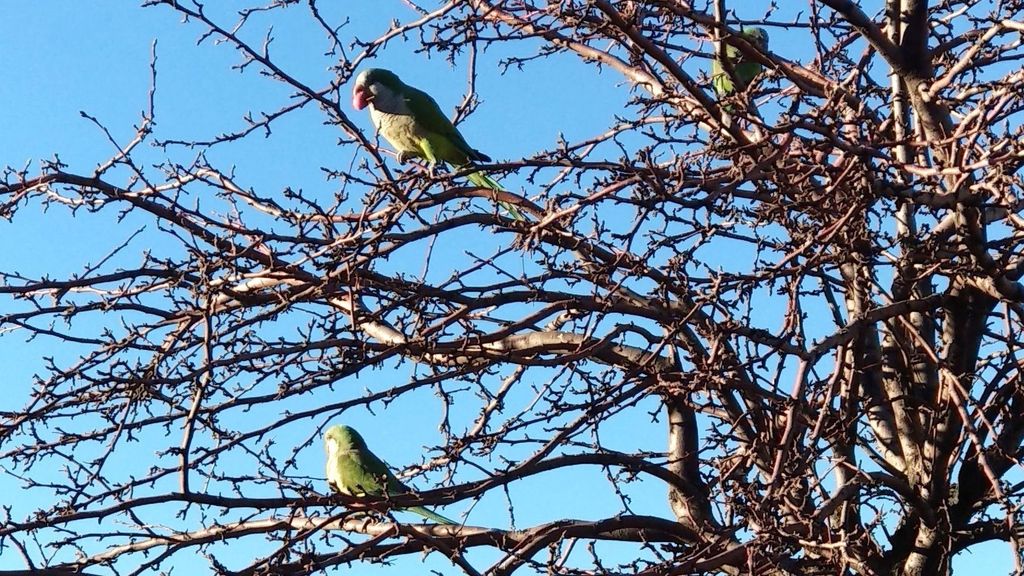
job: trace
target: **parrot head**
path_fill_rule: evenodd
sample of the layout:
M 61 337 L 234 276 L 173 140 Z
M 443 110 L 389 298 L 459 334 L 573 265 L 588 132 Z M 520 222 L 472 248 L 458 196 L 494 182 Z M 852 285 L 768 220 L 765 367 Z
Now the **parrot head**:
M 741 35 L 747 40 L 759 48 L 762 52 L 766 52 L 768 48 L 769 36 L 767 31 L 763 28 L 758 27 L 746 28 L 746 27 L 741 30 Z
M 363 71 L 357 77 L 353 88 L 352 105 L 357 110 L 361 110 L 368 105 L 372 104 L 377 108 L 385 111 L 398 105 L 405 85 L 396 74 L 386 69 L 371 68 Z
M 334 425 L 327 429 L 324 435 L 325 448 L 328 454 L 331 455 L 356 451 L 363 451 L 367 450 L 366 443 L 356 430 L 348 426 L 338 425 Z

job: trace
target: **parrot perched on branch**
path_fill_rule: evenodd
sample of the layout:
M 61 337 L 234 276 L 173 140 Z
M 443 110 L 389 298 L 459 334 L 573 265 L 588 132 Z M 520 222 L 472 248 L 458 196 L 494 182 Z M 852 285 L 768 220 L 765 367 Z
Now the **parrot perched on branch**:
M 327 430 L 324 436 L 325 447 L 327 455 L 326 474 L 328 483 L 333 490 L 349 496 L 374 496 L 395 495 L 413 492 L 410 488 L 400 481 L 389 469 L 385 463 L 369 450 L 363 438 L 350 426 L 334 425 Z M 455 521 L 433 512 L 421 506 L 404 509 L 441 524 L 456 525 Z
M 712 66 L 712 85 L 717 96 L 720 101 L 739 92 L 745 91 L 759 74 L 763 71 L 763 64 L 748 58 L 737 46 L 727 45 L 724 49 L 726 63 L 721 62 L 717 56 L 714 60 Z M 745 40 L 756 47 L 762 52 L 767 52 L 769 39 L 767 31 L 762 28 L 743 28 L 740 34 Z
M 432 172 L 436 164 L 449 164 L 458 169 L 473 167 L 477 161 L 489 162 L 491 158 L 470 146 L 458 130 L 444 114 L 434 99 L 426 93 L 402 82 L 397 75 L 387 69 L 367 69 L 359 74 L 353 87 L 352 104 L 355 109 L 361 110 L 369 105 L 371 119 L 378 133 L 386 139 L 398 152 L 398 160 L 403 163 L 413 157 L 422 158 L 428 163 Z M 492 178 L 475 170 L 467 175 L 468 181 L 477 186 L 497 191 L 504 191 L 500 184 Z M 515 220 L 524 220 L 523 215 L 515 206 L 504 202 L 498 202 Z

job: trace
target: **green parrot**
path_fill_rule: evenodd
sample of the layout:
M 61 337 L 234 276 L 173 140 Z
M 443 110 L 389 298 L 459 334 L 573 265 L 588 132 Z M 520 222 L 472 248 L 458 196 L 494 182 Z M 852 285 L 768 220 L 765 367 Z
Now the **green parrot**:
M 355 109 L 361 110 L 369 105 L 371 119 L 376 129 L 398 152 L 398 160 L 403 163 L 413 157 L 418 157 L 427 161 L 432 172 L 436 164 L 449 164 L 460 169 L 474 166 L 476 161 L 490 162 L 491 158 L 470 146 L 458 130 L 444 114 L 434 99 L 426 93 L 402 82 L 398 76 L 388 69 L 366 69 L 358 75 L 353 88 L 352 104 Z M 466 177 L 473 185 L 498 191 L 505 191 L 499 183 L 485 174 L 473 171 Z M 524 220 L 516 206 L 501 202 L 501 206 L 516 220 Z
M 757 76 L 762 72 L 763 68 L 761 63 L 747 59 L 746 55 L 737 47 L 728 44 L 725 48 L 725 57 L 730 66 L 726 66 L 716 57 L 712 64 L 712 85 L 717 96 L 720 101 L 738 92 L 745 91 Z M 759 28 L 743 28 L 739 35 L 763 52 L 767 52 L 769 39 L 767 31 Z
M 369 450 L 364 440 L 357 431 L 348 426 L 334 425 L 327 430 L 324 436 L 325 447 L 327 455 L 326 468 L 327 482 L 332 489 L 340 493 L 351 496 L 384 496 L 382 485 L 386 481 L 387 495 L 394 495 L 413 492 L 410 488 L 400 481 L 389 469 L 385 463 Z M 456 525 L 456 522 L 420 506 L 405 509 L 441 524 Z

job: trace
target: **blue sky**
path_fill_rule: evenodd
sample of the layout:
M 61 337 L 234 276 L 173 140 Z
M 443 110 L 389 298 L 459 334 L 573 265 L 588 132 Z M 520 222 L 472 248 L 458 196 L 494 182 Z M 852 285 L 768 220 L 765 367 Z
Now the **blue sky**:
M 229 44 L 195 43 L 203 30 L 199 24 L 186 24 L 166 6 L 144 9 L 126 3 L 55 0 L 40 2 L 0 1 L 6 29 L 0 37 L 0 164 L 37 173 L 41 161 L 59 156 L 71 172 L 88 174 L 115 152 L 101 130 L 80 112 L 96 117 L 121 144 L 131 138 L 149 99 L 151 56 L 157 39 L 156 139 L 205 139 L 244 127 L 244 114 L 273 111 L 289 101 L 291 90 L 251 69 L 243 72 L 230 69 L 241 60 Z M 596 76 L 592 67 L 570 58 L 554 58 L 499 75 L 496 62 L 508 54 L 493 50 L 478 56 L 480 109 L 459 126 L 468 141 L 498 160 L 525 157 L 552 146 L 563 136 L 571 141 L 601 132 L 622 111 L 630 95 L 621 78 L 608 71 Z M 37 202 L 20 210 L 12 223 L 0 223 L 0 237 L 11 249 L 4 269 L 15 269 L 28 276 L 64 276 L 79 271 L 137 233 L 119 259 L 136 264 L 143 249 L 174 255 L 182 246 L 166 240 L 153 223 L 131 216 L 120 222 L 112 211 L 70 217 L 62 207 L 43 208 Z M 351 147 L 339 147 L 340 128 L 326 123 L 323 111 L 310 107 L 274 124 L 271 137 L 250 137 L 244 145 L 223 147 L 207 152 L 210 162 L 235 169 L 238 184 L 272 195 L 290 186 L 327 199 L 338 192 L 338 183 L 325 179 L 323 169 L 344 169 L 358 159 Z M 437 417 L 418 408 L 430 401 L 430 391 L 424 390 L 379 409 L 376 415 L 345 413 L 345 418 L 366 433 L 371 447 L 396 467 L 420 462 L 423 446 L 438 444 Z M 514 497 L 530 493 L 533 505 L 517 509 L 519 528 L 563 517 L 598 518 L 620 509 L 600 474 L 582 477 L 569 473 L 516 483 L 509 489 Z M 465 54 L 453 67 L 442 58 L 413 53 L 414 43 L 396 39 L 377 55 L 372 65 L 395 69 L 405 81 L 432 94 L 446 111 L 451 111 L 466 92 Z M 274 11 L 272 55 L 308 85 L 319 87 L 330 81 L 333 58 L 322 54 L 328 47 L 323 35 L 309 29 L 305 10 Z M 44 356 L 54 356 L 58 363 L 72 363 L 82 350 L 37 339 L 28 343 L 16 332 L 2 335 L 0 353 L 8 386 L 0 405 L 1 410 L 16 410 L 26 402 L 34 373 L 42 373 Z M 640 416 L 656 407 L 649 401 L 627 416 L 614 417 L 602 439 L 621 450 L 662 449 L 664 427 Z M 392 19 L 413 17 L 400 1 L 338 2 L 330 8 L 346 11 L 352 22 L 343 32 L 367 41 L 388 28 Z M 646 482 L 631 488 L 635 513 L 670 517 L 662 484 Z M 964 569 L 1007 571 L 1005 544 L 993 544 L 999 554 L 985 554 L 985 546 L 956 558 Z M 498 493 L 475 506 L 469 521 L 506 527 L 505 503 Z M 138 156 L 152 165 L 169 159 L 187 164 L 199 153 L 194 148 L 144 148 Z M 320 476 L 323 454 L 316 438 L 297 466 Z M 378 372 L 361 375 L 354 385 L 373 387 L 373 378 L 403 373 L 392 363 Z M 119 454 L 126 463 L 147 458 L 153 450 L 142 442 Z M 44 501 L 45 494 L 25 492 L 14 508 L 24 513 Z M 368 115 L 348 108 L 347 87 L 343 88 L 344 112 L 371 135 Z M 791 58 L 801 58 L 799 44 L 775 41 L 773 48 Z M 301 421 L 290 428 L 296 443 L 310 438 L 310 421 Z M 0 474 L 0 493 L 18 493 L 21 482 Z M 412 254 L 391 264 L 419 269 L 423 254 Z M 0 555 L 0 568 L 21 567 L 16 557 Z M 257 43 L 271 22 L 256 25 L 250 40 Z M 443 510 L 453 518 L 468 508 L 465 503 Z M 253 412 L 252 418 L 275 418 L 275 409 Z M 396 423 L 423 431 L 412 439 Z M 228 13 L 234 2 L 208 7 Z M 525 180 L 513 178 L 507 183 L 526 188 Z M 96 327 L 85 322 L 72 329 L 86 331 Z M 379 427 L 380 418 L 393 424 Z

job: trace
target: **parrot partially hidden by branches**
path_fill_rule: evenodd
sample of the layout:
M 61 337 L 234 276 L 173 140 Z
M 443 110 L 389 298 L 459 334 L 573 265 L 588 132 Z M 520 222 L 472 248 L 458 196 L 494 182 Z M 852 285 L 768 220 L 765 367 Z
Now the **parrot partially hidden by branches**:
M 712 86 L 717 96 L 720 101 L 746 90 L 754 80 L 763 70 L 762 64 L 747 57 L 738 47 L 728 44 L 724 48 L 725 64 L 717 56 L 712 63 Z M 762 28 L 743 28 L 739 35 L 762 52 L 767 52 L 769 39 L 767 31 Z
M 352 105 L 358 111 L 369 106 L 371 119 L 378 133 L 398 151 L 398 161 L 403 163 L 414 157 L 423 158 L 432 171 L 437 164 L 449 164 L 458 169 L 472 168 L 477 161 L 490 162 L 491 158 L 470 146 L 458 130 L 442 111 L 434 99 L 423 91 L 406 84 L 394 73 L 387 69 L 366 69 L 358 75 L 353 88 Z M 499 183 L 484 173 L 474 171 L 467 174 L 467 179 L 476 186 L 497 191 L 505 191 Z M 523 215 L 515 206 L 504 202 L 498 202 L 515 220 L 524 220 Z
M 410 488 L 399 480 L 382 460 L 369 450 L 364 440 L 357 431 L 348 426 L 334 425 L 325 432 L 324 439 L 327 456 L 326 473 L 328 484 L 334 490 L 342 494 L 356 497 L 394 495 L 413 492 Z M 441 524 L 456 525 L 456 522 L 421 506 L 404 509 Z

